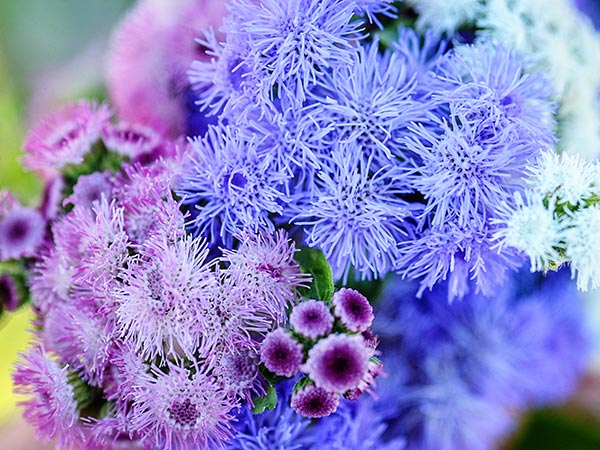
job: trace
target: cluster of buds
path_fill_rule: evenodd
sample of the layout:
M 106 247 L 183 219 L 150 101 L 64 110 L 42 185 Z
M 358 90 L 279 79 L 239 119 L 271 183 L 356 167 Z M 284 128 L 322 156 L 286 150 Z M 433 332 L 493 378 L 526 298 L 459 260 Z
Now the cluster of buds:
M 303 373 L 296 383 L 291 400 L 291 407 L 301 415 L 312 418 L 328 416 L 337 410 L 341 396 L 354 401 L 372 386 L 382 369 L 382 364 L 376 357 L 377 338 L 372 334 L 373 310 L 366 297 L 356 290 L 344 288 L 336 292 L 330 301 L 305 300 L 295 305 L 290 314 L 290 328 L 279 327 L 268 334 L 262 343 L 260 357 L 265 369 L 275 376 L 293 378 Z

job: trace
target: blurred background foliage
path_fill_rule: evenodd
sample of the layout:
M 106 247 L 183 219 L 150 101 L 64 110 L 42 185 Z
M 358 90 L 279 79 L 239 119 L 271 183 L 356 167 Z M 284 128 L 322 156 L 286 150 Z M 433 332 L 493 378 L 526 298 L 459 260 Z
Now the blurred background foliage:
M 21 169 L 18 161 L 21 153 L 21 143 L 25 132 L 33 121 L 57 105 L 75 97 L 101 95 L 102 89 L 104 55 L 113 26 L 134 0 L 0 0 L 0 188 L 10 188 L 23 203 L 36 204 L 41 185 L 35 178 Z M 506 445 L 506 449 L 523 450 L 600 450 L 600 427 L 597 417 L 589 409 L 600 409 L 596 400 L 600 400 L 600 382 L 591 393 L 583 391 L 583 402 L 576 401 L 562 409 L 536 411 L 523 418 L 523 426 Z M 30 336 L 27 331 L 32 314 L 25 309 L 0 319 L 0 429 L 15 416 L 15 400 L 11 393 L 10 371 L 19 351 L 25 348 Z M 15 444 L 14 448 L 39 448 L 35 443 L 32 447 Z M 591 2 L 596 10 L 600 10 L 600 2 Z M 585 402 L 587 409 L 580 407 Z

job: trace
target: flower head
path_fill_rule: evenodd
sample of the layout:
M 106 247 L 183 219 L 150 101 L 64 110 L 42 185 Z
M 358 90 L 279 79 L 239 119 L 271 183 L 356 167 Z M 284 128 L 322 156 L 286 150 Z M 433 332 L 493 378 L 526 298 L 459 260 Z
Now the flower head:
M 119 275 L 123 281 L 114 294 L 116 309 L 117 327 L 122 338 L 134 342 L 137 351 L 147 358 L 187 356 L 191 358 L 197 351 L 204 355 L 213 347 L 218 336 L 205 334 L 204 329 L 211 326 L 203 311 L 209 308 L 214 289 L 213 277 L 205 261 L 208 253 L 205 241 L 189 237 L 171 243 L 165 237 L 149 238 L 140 249 L 140 254 L 130 259 Z
M 149 373 L 139 378 L 133 386 L 133 406 L 130 423 L 130 430 L 138 434 L 143 445 L 156 448 L 176 448 L 183 450 L 220 446 L 232 436 L 230 411 L 238 404 L 220 385 L 217 380 L 200 367 L 193 371 L 168 362 L 165 372 L 156 367 Z
M 190 223 L 196 234 L 203 235 L 213 242 L 221 240 L 231 247 L 233 235 L 239 230 L 249 230 L 255 232 L 262 228 L 272 231 L 274 227 L 269 214 L 281 214 L 286 198 L 280 185 L 287 179 L 287 175 L 278 171 L 273 167 L 271 155 L 260 150 L 255 139 L 245 137 L 241 131 L 229 126 L 211 127 L 204 138 L 192 141 L 193 152 L 188 165 L 181 177 L 177 187 L 177 192 L 184 204 L 189 205 L 192 216 Z
M 298 342 L 282 328 L 278 328 L 267 335 L 263 341 L 261 347 L 261 360 L 269 370 L 277 375 L 289 377 L 293 377 L 299 373 L 303 357 L 302 345 Z
M 411 190 L 395 168 L 388 166 L 372 171 L 371 162 L 361 157 L 357 146 L 351 150 L 345 151 L 334 150 L 331 158 L 324 159 L 322 168 L 315 183 L 312 195 L 293 206 L 299 212 L 291 221 L 304 227 L 307 244 L 321 249 L 331 265 L 335 279 L 346 277 L 352 265 L 361 278 L 366 279 L 381 277 L 392 267 L 397 257 L 397 244 L 405 239 L 410 225 L 404 220 L 413 217 L 413 207 L 399 196 Z
M 19 258 L 25 256 L 33 256 L 35 252 L 41 245 L 45 236 L 46 222 L 41 213 L 30 208 L 21 207 L 14 210 L 0 219 L 0 260 Z
M 291 398 L 291 407 L 299 414 L 305 417 L 312 418 L 320 418 L 328 416 L 336 411 L 339 404 L 340 398 L 339 394 L 334 392 L 330 392 L 323 389 L 312 384 L 308 384 L 294 392 Z
M 18 404 L 25 408 L 24 416 L 35 428 L 39 436 L 48 441 L 55 438 L 61 447 L 67 448 L 84 442 L 82 428 L 79 422 L 79 409 L 75 397 L 74 390 L 69 381 L 68 369 L 52 359 L 39 347 L 34 347 L 29 352 L 22 355 L 22 360 L 17 362 L 13 376 L 13 381 L 16 393 L 27 397 Z
M 332 301 L 335 315 L 340 318 L 343 325 L 349 330 L 355 332 L 362 332 L 367 330 L 371 325 L 374 318 L 373 310 L 366 297 L 357 291 L 352 289 L 342 288 L 334 294 Z
M 67 105 L 54 112 L 33 127 L 30 131 L 24 142 L 25 155 L 23 161 L 24 166 L 39 173 L 43 176 L 51 176 L 69 164 L 80 164 L 95 142 L 100 138 L 102 130 L 108 122 L 111 116 L 111 112 L 107 105 L 83 100 L 77 103 Z
M 307 360 L 302 369 L 318 387 L 334 392 L 343 393 L 358 386 L 368 370 L 368 363 L 374 351 L 367 347 L 362 337 L 358 335 L 333 334 L 321 340 L 310 349 Z
M 77 182 L 73 188 L 73 194 L 66 199 L 65 200 L 65 204 L 71 204 L 77 207 L 91 208 L 94 202 L 98 202 L 103 195 L 106 200 L 111 200 L 112 184 L 108 174 L 106 173 L 95 172 L 88 175 L 81 175 L 77 180 Z
M 292 95 L 299 105 L 304 101 L 309 86 L 316 83 L 326 70 L 352 63 L 352 56 L 354 49 L 349 39 L 353 37 L 358 37 L 360 22 L 351 21 L 355 7 L 354 2 L 347 0 L 268 0 L 258 4 L 250 0 L 234 0 L 229 11 L 235 17 L 228 32 L 243 36 L 247 47 L 246 63 L 259 81 L 258 88 L 258 99 L 262 105 L 271 104 L 275 92 L 278 97 L 284 92 Z
M 297 304 L 293 309 L 290 315 L 290 323 L 294 331 L 305 337 L 312 339 L 328 334 L 332 330 L 334 319 L 328 306 L 323 302 L 315 300 L 309 300 Z

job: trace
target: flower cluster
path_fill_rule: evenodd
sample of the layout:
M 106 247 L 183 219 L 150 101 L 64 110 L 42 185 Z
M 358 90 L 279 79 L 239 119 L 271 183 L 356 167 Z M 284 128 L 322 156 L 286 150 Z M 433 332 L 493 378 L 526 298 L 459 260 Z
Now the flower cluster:
M 296 377 L 301 371 L 306 375 L 296 383 L 291 399 L 291 407 L 304 417 L 317 418 L 328 416 L 336 411 L 340 401 L 340 395 L 350 399 L 356 399 L 373 385 L 375 379 L 382 369 L 382 364 L 375 358 L 377 341 L 370 328 L 374 317 L 372 308 L 367 299 L 356 290 L 343 288 L 335 293 L 329 303 L 312 299 L 296 304 L 291 311 L 290 318 L 291 329 L 278 328 L 268 334 L 261 344 L 260 358 L 266 369 L 274 375 L 289 378 Z
M 47 223 L 40 212 L 22 207 L 6 193 L 2 198 L 2 259 L 14 259 L 36 255 L 28 277 L 32 304 L 38 315 L 36 342 L 13 373 L 17 392 L 25 395 L 25 413 L 43 438 L 55 438 L 64 448 L 90 443 L 102 449 L 123 438 L 139 441 L 144 447 L 212 448 L 232 436 L 232 410 L 263 392 L 265 382 L 258 371 L 258 355 L 264 335 L 287 320 L 286 310 L 300 298 L 298 289 L 310 281 L 294 261 L 295 248 L 284 232 L 239 233 L 237 248 L 210 258 L 206 239 L 186 234 L 185 217 L 170 190 L 180 163 L 179 145 L 142 128 L 106 121 L 100 131 L 88 125 L 105 116 L 106 106 L 92 106 L 82 102 L 33 130 L 38 143 L 29 137 L 28 157 L 41 156 L 35 169 L 49 178 L 63 180 L 54 208 L 57 212 L 49 224 L 51 235 L 43 242 Z M 14 302 L 11 278 L 2 277 L 9 298 L 4 303 Z M 62 150 L 66 149 L 59 160 L 49 158 Z M 55 406 L 49 411 L 40 398 Z M 53 138 L 43 138 L 40 129 Z
M 587 290 L 590 285 L 596 289 L 600 287 L 600 270 L 597 259 L 600 252 L 600 240 L 596 231 L 600 225 L 600 165 L 583 161 L 577 156 L 547 152 L 542 155 L 537 165 L 531 168 L 530 189 L 525 192 L 524 196 L 517 195 L 511 204 L 506 206 L 505 215 L 498 219 L 499 228 L 496 233 L 499 247 L 511 246 L 526 254 L 530 258 L 532 271 L 548 271 L 569 262 L 574 277 L 577 273 L 577 285 L 582 290 Z
M 13 380 L 26 416 L 41 437 L 63 448 L 107 449 L 132 444 L 145 449 L 320 449 L 491 450 L 515 425 L 515 416 L 527 408 L 565 400 L 586 365 L 588 342 L 578 295 L 561 265 L 568 264 L 580 290 L 600 287 L 600 167 L 557 149 L 579 150 L 568 137 L 582 97 L 595 98 L 600 79 L 588 71 L 599 38 L 583 26 L 585 46 L 567 51 L 550 35 L 571 36 L 583 20 L 560 0 L 566 23 L 559 22 L 538 0 L 406 0 L 228 0 L 140 0 L 113 36 L 107 67 L 108 102 L 82 100 L 62 107 L 32 128 L 24 142 L 23 164 L 47 184 L 40 207 L 24 206 L 7 191 L 0 190 L 0 313 L 30 301 L 35 315 L 34 342 L 15 367 Z M 544 48 L 555 48 L 574 64 L 563 74 Z M 535 273 L 516 272 L 528 258 Z M 583 75 L 582 91 L 571 75 Z

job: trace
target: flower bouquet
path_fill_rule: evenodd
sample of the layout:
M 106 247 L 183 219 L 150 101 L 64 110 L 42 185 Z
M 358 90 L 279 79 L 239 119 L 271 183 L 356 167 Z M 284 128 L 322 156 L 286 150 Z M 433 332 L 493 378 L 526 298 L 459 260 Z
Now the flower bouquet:
M 572 393 L 588 363 L 591 346 L 580 291 L 600 287 L 600 166 L 593 160 L 600 150 L 599 75 L 594 69 L 600 38 L 590 21 L 567 0 L 479 1 L 291 0 L 140 0 L 115 31 L 106 65 L 108 99 L 82 100 L 63 106 L 31 128 L 24 143 L 23 165 L 46 182 L 39 207 L 24 206 L 6 190 L 0 196 L 0 297 L 7 312 L 29 302 L 36 316 L 31 347 L 16 365 L 12 378 L 26 417 L 42 439 L 53 441 L 58 448 L 231 449 L 494 449 L 515 427 L 528 408 L 562 402 Z

